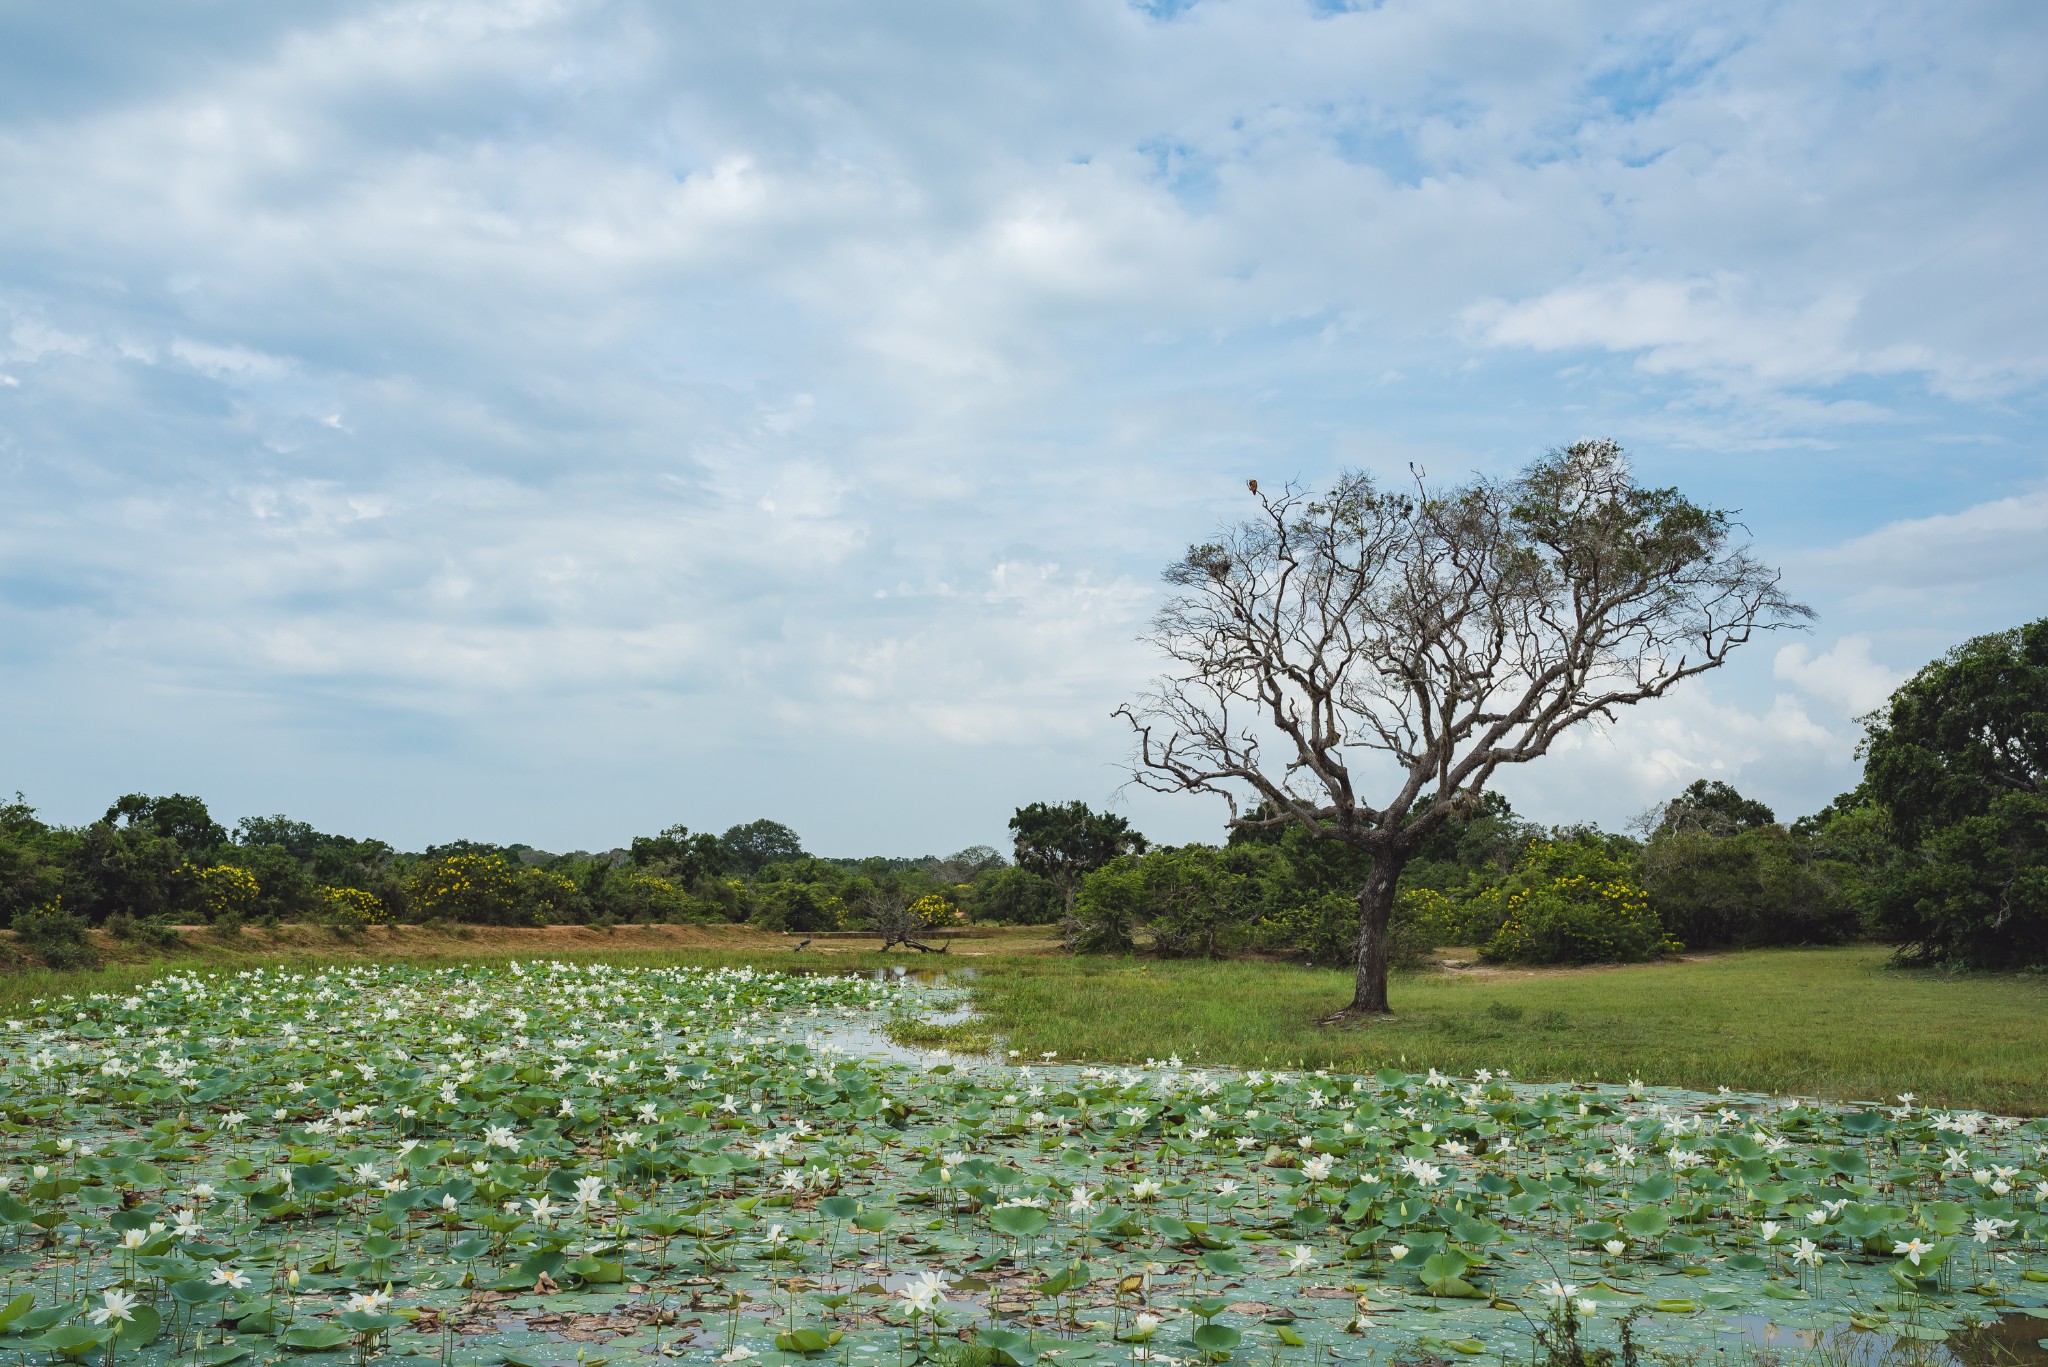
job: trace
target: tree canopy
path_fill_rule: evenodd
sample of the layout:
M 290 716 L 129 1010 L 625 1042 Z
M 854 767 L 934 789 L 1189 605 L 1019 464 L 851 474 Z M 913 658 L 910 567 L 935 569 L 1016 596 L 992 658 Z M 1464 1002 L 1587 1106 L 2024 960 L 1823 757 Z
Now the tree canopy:
M 1884 810 L 1898 853 L 1875 884 L 1874 914 L 1879 924 L 1909 958 L 1983 968 L 2048 964 L 2048 724 L 2048 618 L 1967 641 L 1914 675 L 1866 722 L 1864 793 Z
M 1008 825 L 1014 836 L 1017 867 L 1049 880 L 1060 892 L 1070 911 L 1082 878 L 1121 855 L 1145 850 L 1149 842 L 1120 815 L 1093 812 L 1084 801 L 1074 801 L 1059 805 L 1038 802 L 1016 809 Z

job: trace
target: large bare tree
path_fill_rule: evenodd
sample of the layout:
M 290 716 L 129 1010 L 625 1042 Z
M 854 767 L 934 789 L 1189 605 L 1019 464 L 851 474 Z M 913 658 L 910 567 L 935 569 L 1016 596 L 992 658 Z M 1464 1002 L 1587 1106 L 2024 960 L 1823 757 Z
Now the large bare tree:
M 1186 553 L 1164 576 L 1177 591 L 1159 612 L 1149 638 L 1171 663 L 1148 695 L 1118 710 L 1136 730 L 1135 781 L 1157 791 L 1220 794 L 1229 805 L 1231 828 L 1266 829 L 1292 824 L 1360 851 L 1368 860 L 1360 892 L 1354 1000 L 1337 1016 L 1387 1013 L 1388 924 L 1402 868 L 1429 832 L 1452 815 L 1468 811 L 1500 768 L 1537 759 L 1566 731 L 1666 693 L 1682 680 L 1717 667 L 1757 632 L 1794 624 L 1813 614 L 1781 593 L 1779 575 L 1735 544 L 1731 514 L 1698 506 L 1674 490 L 1638 487 L 1618 445 L 1596 440 L 1551 453 L 1512 479 L 1478 479 L 1458 487 L 1383 488 L 1367 474 L 1348 473 L 1320 498 L 1298 488 L 1259 495 L 1260 513 Z

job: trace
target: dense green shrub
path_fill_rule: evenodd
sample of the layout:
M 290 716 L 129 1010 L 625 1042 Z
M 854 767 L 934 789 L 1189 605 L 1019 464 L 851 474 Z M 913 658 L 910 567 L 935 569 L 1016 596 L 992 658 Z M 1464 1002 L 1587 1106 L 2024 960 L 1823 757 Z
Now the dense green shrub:
M 847 910 L 845 903 L 835 891 L 823 883 L 796 881 L 782 881 L 760 888 L 760 902 L 751 915 L 749 923 L 764 930 L 798 932 L 839 930 L 845 921 Z
M 1087 875 L 1081 884 L 1069 938 L 1083 951 L 1126 952 L 1135 947 L 1140 930 L 1149 932 L 1153 951 L 1162 957 L 1220 957 L 1248 947 L 1265 908 L 1264 889 L 1259 879 L 1266 852 L 1192 845 L 1156 849 L 1142 855 L 1126 855 Z
M 693 897 L 674 880 L 640 869 L 632 868 L 619 871 L 604 881 L 603 907 L 606 913 L 629 923 L 680 923 L 703 922 L 717 919 L 717 914 L 711 907 Z
M 13 927 L 24 948 L 47 966 L 60 969 L 93 966 L 99 957 L 91 942 L 88 924 L 82 916 L 64 906 L 59 899 L 48 903 L 16 912 L 13 918 Z
M 1127 953 L 1134 950 L 1136 933 L 1146 917 L 1146 897 L 1143 877 L 1136 856 L 1126 856 L 1087 874 L 1077 892 L 1073 914 L 1063 922 L 1063 934 L 1070 947 L 1083 953 Z
M 1667 935 L 1628 863 L 1597 838 L 1582 835 L 1532 844 L 1509 877 L 1472 900 L 1490 902 L 1499 913 L 1499 927 L 1485 945 L 1482 953 L 1488 960 L 1547 964 L 1638 961 L 1680 949 Z
M 1354 964 L 1360 919 L 1357 897 L 1336 891 L 1327 891 L 1266 913 L 1255 928 L 1254 944 L 1263 951 L 1293 957 L 1317 966 L 1344 967 Z M 1415 915 L 1415 900 L 1406 892 L 1397 901 L 1389 926 L 1391 940 L 1390 965 L 1401 970 L 1429 967 L 1440 944 L 1451 942 L 1438 939 L 1438 929 L 1426 918 Z
M 1658 916 L 1673 937 L 1692 947 L 1844 943 L 1860 934 L 1860 915 L 1842 883 L 1808 843 L 1794 839 L 1774 823 L 1724 836 L 1688 828 L 1661 832 L 1644 847 L 1641 878 Z
M 183 938 L 166 917 L 159 915 L 137 919 L 124 912 L 116 912 L 103 923 L 103 929 L 115 939 L 150 948 L 169 948 L 183 943 Z
M 1261 910 L 1257 886 L 1231 852 L 1202 846 L 1163 848 L 1137 859 L 1154 952 L 1163 957 L 1219 957 L 1242 948 Z
M 982 870 L 972 882 L 971 910 L 974 920 L 1001 924 L 1034 925 L 1051 924 L 1059 920 L 1063 909 L 1063 897 L 1059 888 L 1052 880 L 1025 869 L 1007 865 Z
M 1495 936 L 1506 916 L 1506 907 L 1501 899 L 1484 895 L 1487 884 L 1455 896 L 1432 888 L 1403 887 L 1397 895 L 1391 924 L 1413 926 L 1416 937 L 1430 941 L 1432 948 L 1445 945 L 1484 946 Z

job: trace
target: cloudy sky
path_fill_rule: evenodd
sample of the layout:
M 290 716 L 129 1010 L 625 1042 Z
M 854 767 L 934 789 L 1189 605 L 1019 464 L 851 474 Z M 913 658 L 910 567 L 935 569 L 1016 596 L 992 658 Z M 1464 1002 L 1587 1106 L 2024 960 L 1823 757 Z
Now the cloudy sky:
M 1175 553 L 1245 507 L 1244 479 L 1322 481 L 1341 468 L 1503 473 L 1582 435 L 1621 440 L 1645 477 L 1734 509 L 1819 622 L 1507 783 L 1526 814 L 1617 823 L 1697 776 L 1725 777 L 1792 817 L 1854 782 L 1852 718 L 1953 641 L 2048 612 L 2048 256 L 2048 11 L 2035 2 L 1782 4 L 1267 0 L 684 4 L 595 0 L 408 0 L 402 3 L 0 5 L 0 785 L 73 822 L 127 790 L 199 792 L 226 818 L 274 811 L 413 847 L 455 835 L 599 849 L 676 821 L 714 829 L 767 813 L 826 853 L 921 853 L 1002 840 L 1008 811 L 1030 799 L 1115 801 L 1157 839 L 1215 838 L 1209 802 L 1119 794 L 1127 745 L 1110 712 L 1153 672 L 1140 634 Z

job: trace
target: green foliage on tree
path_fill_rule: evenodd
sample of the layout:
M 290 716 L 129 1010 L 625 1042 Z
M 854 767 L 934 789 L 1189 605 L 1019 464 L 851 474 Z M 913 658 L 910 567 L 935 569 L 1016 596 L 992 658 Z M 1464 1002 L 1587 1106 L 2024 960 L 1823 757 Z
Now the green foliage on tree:
M 1870 884 L 1874 923 L 1906 960 L 1982 968 L 2048 965 L 2048 740 L 2048 618 L 1966 642 L 1915 674 L 1866 722 L 1864 794 L 1884 811 L 1896 853 Z
M 1120 815 L 1095 812 L 1079 800 L 1057 805 L 1038 802 L 1016 809 L 1008 825 L 1014 837 L 1017 867 L 1049 880 L 1059 891 L 1066 908 L 1071 912 L 1084 877 L 1123 855 L 1145 851 L 1149 842 Z
M 749 875 L 756 874 L 771 863 L 804 857 L 801 842 L 795 831 L 779 822 L 763 818 L 729 828 L 719 839 L 728 866 Z
M 1775 825 L 1775 815 L 1768 805 L 1745 797 L 1725 781 L 1701 779 L 1694 782 L 1678 796 L 1663 806 L 1657 828 L 1658 833 L 1695 833 L 1713 836 L 1731 836 Z
M 227 831 L 212 819 L 203 800 L 182 794 L 154 797 L 142 794 L 127 794 L 109 807 L 102 820 L 130 832 L 146 832 L 175 843 L 186 858 L 196 863 L 205 861 L 228 840 Z
M 1695 948 L 1844 943 L 1857 937 L 1861 929 L 1860 911 L 1843 870 L 1820 856 L 1815 847 L 1774 824 L 1721 836 L 1687 828 L 1662 832 L 1648 841 L 1641 858 L 1642 878 L 1655 909 L 1674 937 Z
M 1650 834 L 1640 854 L 1640 875 L 1656 911 L 1673 937 L 1695 948 L 1841 943 L 1856 938 L 1862 930 L 1859 874 L 1816 838 L 1819 826 L 1807 822 L 1791 832 L 1777 823 L 1772 809 L 1720 780 L 1699 780 L 1645 818 Z
M 708 832 L 691 833 L 685 825 L 671 825 L 654 837 L 633 837 L 629 849 L 630 862 L 636 867 L 649 870 L 686 888 L 707 877 L 717 877 L 737 860 L 726 842 Z M 797 844 L 792 832 L 789 844 Z

